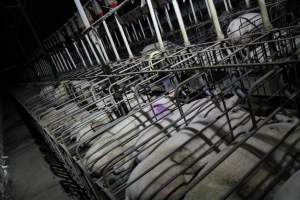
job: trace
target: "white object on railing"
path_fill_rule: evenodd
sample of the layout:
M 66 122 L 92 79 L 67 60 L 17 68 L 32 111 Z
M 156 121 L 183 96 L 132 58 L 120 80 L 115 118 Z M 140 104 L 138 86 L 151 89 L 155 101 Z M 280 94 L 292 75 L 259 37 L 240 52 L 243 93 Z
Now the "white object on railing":
M 107 34 L 109 41 L 112 47 L 114 53 L 117 60 L 120 60 L 120 57 L 116 48 L 114 41 L 108 28 L 107 24 L 105 20 L 103 20 L 103 25 Z
M 184 23 L 182 17 L 181 12 L 179 8 L 177 0 L 172 0 L 172 4 L 177 18 L 177 22 L 178 21 L 182 36 L 183 36 L 184 43 L 186 47 L 187 46 L 190 45 L 190 42 L 188 38 Z

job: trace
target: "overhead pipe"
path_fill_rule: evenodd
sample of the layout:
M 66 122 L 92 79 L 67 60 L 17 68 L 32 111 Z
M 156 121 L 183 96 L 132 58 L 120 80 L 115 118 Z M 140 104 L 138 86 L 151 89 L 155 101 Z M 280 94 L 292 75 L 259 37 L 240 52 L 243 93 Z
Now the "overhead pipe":
M 124 32 L 123 28 L 118 19 L 116 15 L 114 15 L 115 19 L 116 22 L 121 35 L 126 48 L 129 55 L 129 58 L 133 58 L 133 55 L 128 42 Z
M 164 7 L 164 10 L 167 22 L 171 32 L 172 31 L 174 30 L 174 29 L 170 18 L 168 10 L 168 6 L 166 4 Z
M 177 0 L 172 0 L 172 3 L 175 13 L 177 19 L 181 32 L 184 42 L 185 47 L 186 46 L 190 45 L 190 41 L 189 41 L 185 27 L 181 13 Z
M 221 28 L 218 17 L 217 13 L 213 0 L 207 0 L 209 11 L 210 9 L 211 16 L 213 23 L 214 28 L 217 35 L 217 39 L 219 40 L 223 40 L 224 39 L 224 35 Z
M 193 1 L 194 0 L 189 0 L 189 2 L 193 16 L 195 24 L 196 23 L 198 23 L 198 19 L 194 8 Z
M 164 51 L 165 49 L 162 38 L 160 30 L 158 24 L 155 12 L 152 4 L 152 0 L 146 0 L 150 14 L 154 27 L 154 28 L 158 42 L 159 46 L 161 51 Z M 149 21 L 148 19 L 148 23 L 150 23 Z
M 258 2 L 262 18 L 262 19 L 264 26 L 265 30 L 267 31 L 271 31 L 273 27 L 270 20 L 268 13 L 268 11 L 266 5 L 265 0 L 258 0 Z
M 113 39 L 111 34 L 108 28 L 107 24 L 105 20 L 102 21 L 104 22 L 102 22 L 107 35 L 112 48 L 116 58 L 119 62 L 120 58 L 120 57 L 118 52 L 116 48 L 116 46 Z

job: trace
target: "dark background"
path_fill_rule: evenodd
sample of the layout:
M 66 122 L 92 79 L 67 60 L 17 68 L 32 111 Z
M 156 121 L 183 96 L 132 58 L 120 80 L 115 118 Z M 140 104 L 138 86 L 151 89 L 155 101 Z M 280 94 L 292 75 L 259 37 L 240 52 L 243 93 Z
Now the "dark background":
M 0 72 L 3 80 L 3 73 L 7 72 L 7 70 L 16 67 L 21 67 L 26 60 L 33 52 L 37 48 L 37 44 L 19 8 L 15 7 L 20 3 L 23 5 L 25 10 L 28 14 L 41 40 L 42 40 L 48 36 L 61 26 L 75 13 L 76 9 L 75 4 L 73 0 L 0 0 L 0 7 L 0 56 L 1 60 L 0 67 Z M 81 1 L 83 4 L 85 1 Z

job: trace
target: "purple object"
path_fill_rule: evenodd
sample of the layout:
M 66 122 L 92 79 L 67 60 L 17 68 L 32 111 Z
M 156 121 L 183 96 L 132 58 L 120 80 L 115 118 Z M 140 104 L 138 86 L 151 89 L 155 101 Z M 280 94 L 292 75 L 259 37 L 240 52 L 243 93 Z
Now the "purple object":
M 170 115 L 170 110 L 167 109 L 169 108 L 167 108 L 162 104 L 156 104 L 152 107 L 154 107 L 154 112 L 156 116 L 160 119 L 161 119 L 168 115 L 169 113 Z

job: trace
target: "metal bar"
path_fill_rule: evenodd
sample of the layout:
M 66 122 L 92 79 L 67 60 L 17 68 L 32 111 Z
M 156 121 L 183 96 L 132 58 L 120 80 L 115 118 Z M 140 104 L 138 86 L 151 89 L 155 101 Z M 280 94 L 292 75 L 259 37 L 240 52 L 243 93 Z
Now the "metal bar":
M 267 31 L 271 31 L 272 29 L 272 25 L 270 21 L 269 14 L 268 16 L 268 11 L 266 5 L 265 0 L 258 0 L 258 2 L 262 18 L 262 19 L 264 26 L 265 30 Z
M 172 0 L 172 4 L 177 18 L 177 22 L 178 21 L 181 32 L 184 42 L 185 46 L 186 46 L 190 45 L 190 41 L 189 41 L 185 27 L 179 7 L 177 0 Z
M 74 61 L 67 47 L 65 47 L 65 50 L 69 58 L 74 69 L 76 69 L 76 66 Z
M 116 16 L 117 15 L 114 15 L 115 19 L 116 22 L 122 37 L 124 43 L 126 48 L 129 55 L 129 58 L 133 58 L 133 55 L 128 42 L 126 37 L 122 26 Z
M 169 24 L 170 31 L 173 31 L 174 29 L 169 15 L 168 8 L 167 6 L 164 7 L 165 15 L 167 20 L 168 26 Z
M 92 64 L 93 66 L 93 63 L 90 56 L 88 51 L 82 39 L 80 39 L 81 44 L 86 55 L 91 66 Z
M 217 35 L 217 39 L 219 40 L 223 40 L 224 39 L 224 35 L 221 28 L 218 18 L 217 12 L 215 6 L 213 2 L 213 0 L 207 0 L 209 9 L 211 14 L 211 18 L 212 18 L 215 31 Z
M 152 36 L 154 36 L 154 32 L 151 24 L 148 16 L 146 16 L 146 18 L 150 31 Z
M 151 0 L 146 0 L 147 2 L 148 7 L 152 21 L 152 22 L 154 26 L 155 33 L 159 44 L 160 50 L 164 51 L 165 49 L 162 38 L 161 33 L 159 29 L 158 22 L 156 16 L 156 14 L 153 7 L 152 2 Z
M 227 0 L 223 0 L 226 12 L 229 13 L 230 12 L 228 6 Z
M 85 61 L 82 56 L 80 51 L 79 50 L 77 45 L 75 41 L 74 40 L 73 44 L 78 55 L 84 67 L 86 67 L 87 66 Z
M 119 40 L 118 36 L 116 32 L 114 32 L 114 35 L 116 39 L 119 46 L 121 46 L 121 44 Z
M 146 36 L 141 22 L 139 18 L 138 21 L 142 34 L 144 39 L 146 39 Z
M 105 20 L 102 21 L 104 22 L 102 22 L 108 37 L 109 41 L 111 45 L 116 58 L 119 62 L 120 58 L 120 57 L 117 50 L 114 42 L 110 32 L 108 28 L 107 24 Z
M 98 55 L 97 55 L 93 46 L 88 35 L 89 34 L 85 34 L 85 37 L 91 50 L 92 50 L 92 52 L 96 60 L 97 64 L 100 64 L 100 61 Z
M 251 6 L 251 4 L 250 0 L 245 0 L 246 6 L 248 8 L 252 7 Z
M 137 32 L 135 28 L 134 23 L 131 23 L 131 26 L 132 28 L 137 41 L 139 40 L 139 38 Z
M 189 0 L 190 6 L 191 6 L 191 10 L 193 15 L 194 21 L 196 23 L 198 23 L 198 19 L 194 8 L 193 1 L 194 0 Z
M 133 41 L 133 40 L 130 35 L 128 29 L 126 25 L 124 27 L 126 33 L 128 37 L 128 40 L 131 44 Z

